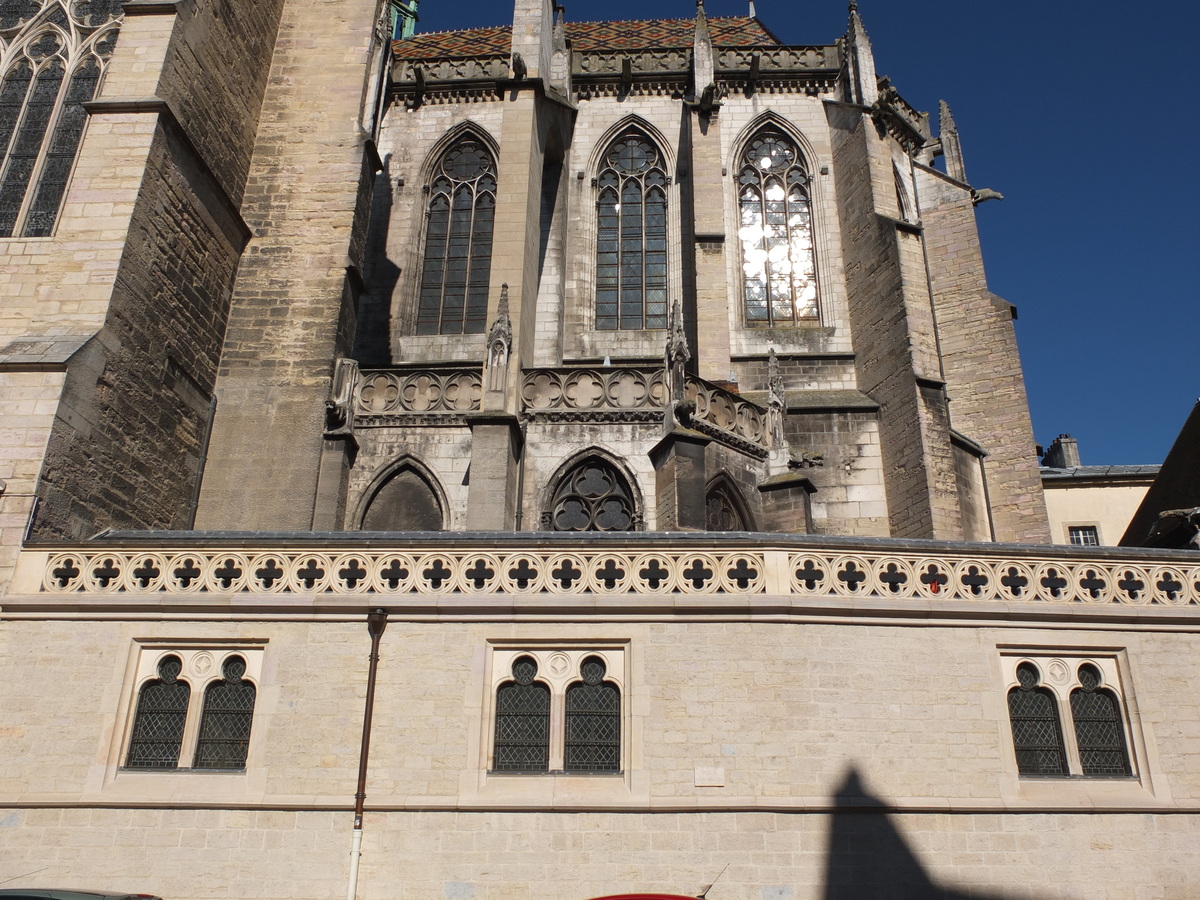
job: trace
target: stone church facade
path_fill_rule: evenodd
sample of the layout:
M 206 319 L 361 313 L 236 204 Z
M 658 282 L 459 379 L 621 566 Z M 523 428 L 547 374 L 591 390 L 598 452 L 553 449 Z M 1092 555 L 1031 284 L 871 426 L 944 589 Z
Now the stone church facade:
M 1200 708 L 1185 691 L 1199 672 L 1200 560 L 1185 551 L 1052 546 L 1009 306 L 986 286 L 973 209 L 995 193 L 971 186 L 950 108 L 933 124 L 875 72 L 870 43 L 854 2 L 845 34 L 825 44 L 787 45 L 754 16 L 574 23 L 547 0 L 516 0 L 511 26 L 414 35 L 412 6 L 372 0 L 3 0 L 0 4 L 0 671 L 0 881 L 152 891 L 166 898 L 588 898 L 644 892 L 738 900 L 912 896 L 1180 898 L 1194 896 L 1200 824 Z

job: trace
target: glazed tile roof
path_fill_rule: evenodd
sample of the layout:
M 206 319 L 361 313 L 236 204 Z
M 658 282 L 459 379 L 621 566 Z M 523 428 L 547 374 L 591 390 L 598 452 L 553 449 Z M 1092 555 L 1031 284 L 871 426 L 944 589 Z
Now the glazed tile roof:
M 604 22 L 566 22 L 566 32 L 573 49 L 583 51 L 692 47 L 695 23 L 693 19 Z M 465 30 L 418 34 L 409 39 L 394 42 L 396 57 L 410 59 L 424 59 L 442 57 L 505 54 L 511 50 L 511 26 L 498 26 Z M 724 47 L 775 46 L 781 43 L 756 17 L 715 17 L 708 20 L 713 46 Z

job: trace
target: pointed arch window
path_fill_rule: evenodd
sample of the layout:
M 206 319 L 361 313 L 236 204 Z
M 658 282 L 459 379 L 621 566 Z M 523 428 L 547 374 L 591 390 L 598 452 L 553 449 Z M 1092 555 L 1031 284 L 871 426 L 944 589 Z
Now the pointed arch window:
M 551 531 L 622 531 L 635 530 L 637 522 L 635 503 L 628 482 L 614 466 L 602 459 L 589 458 L 572 467 L 561 479 L 554 494 L 547 524 Z
M 742 154 L 738 176 L 740 228 L 739 235 L 742 256 L 744 316 L 747 325 L 766 327 L 792 324 L 818 318 L 818 301 L 809 173 L 796 143 L 781 132 L 768 130 L 752 139 Z
M 13 0 L 0 5 L 0 50 L 7 61 L 0 82 L 0 237 L 41 237 L 50 235 L 56 223 L 88 117 L 82 104 L 94 98 L 116 41 L 122 0 Z
M 749 519 L 737 489 L 722 475 L 709 484 L 706 494 L 706 529 L 710 531 L 743 531 L 750 530 Z
M 126 763 L 131 768 L 174 768 L 178 765 L 191 691 L 190 684 L 178 678 L 182 670 L 182 661 L 178 656 L 168 655 L 159 662 L 157 671 L 158 677 L 147 682 L 140 691 Z
M 482 333 L 485 327 L 496 200 L 497 175 L 495 161 L 489 149 L 478 139 L 466 137 L 451 145 L 435 167 L 427 210 L 425 246 L 419 294 L 416 330 L 418 334 L 449 334 Z
M 605 153 L 597 185 L 596 328 L 600 330 L 666 329 L 667 324 L 667 175 L 659 149 L 641 132 L 631 129 L 614 140 Z

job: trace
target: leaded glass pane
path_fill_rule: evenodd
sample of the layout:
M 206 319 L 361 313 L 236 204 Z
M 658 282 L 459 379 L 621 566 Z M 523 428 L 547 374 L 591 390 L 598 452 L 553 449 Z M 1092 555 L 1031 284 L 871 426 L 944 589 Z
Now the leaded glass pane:
M 490 152 L 482 143 L 472 139 L 464 139 L 452 147 L 441 160 L 431 187 L 421 283 L 418 295 L 417 334 L 482 333 L 486 328 L 487 297 L 494 226 L 496 179 L 495 165 Z
M 616 686 L 603 680 L 606 669 L 603 660 L 594 656 L 584 660 L 580 670 L 582 681 L 569 686 L 566 695 L 564 767 L 567 772 L 614 772 L 620 770 L 620 692 Z
M 99 83 L 100 69 L 96 61 L 88 60 L 76 70 L 68 87 L 65 102 L 49 146 L 44 169 L 23 232 L 26 237 L 48 236 L 52 231 L 88 116 L 82 104 L 92 99 Z
M 493 767 L 495 771 L 542 772 L 549 770 L 549 754 L 550 691 L 547 685 L 534 681 L 538 665 L 530 656 L 517 658 L 512 667 L 513 680 L 502 684 L 497 692 Z
M 1072 714 L 1083 773 L 1089 775 L 1125 776 L 1131 774 L 1131 770 L 1120 707 L 1115 695 L 1109 691 L 1099 688 L 1100 674 L 1092 665 L 1083 665 L 1079 671 L 1081 687 L 1073 691 L 1070 696 Z
M 39 70 L 25 104 L 24 116 L 9 153 L 8 162 L 0 188 L 0 236 L 11 236 L 31 177 L 35 167 L 65 73 L 59 60 L 53 60 Z
M 552 501 L 551 528 L 556 531 L 621 531 L 632 530 L 634 526 L 634 506 L 631 492 L 625 479 L 609 463 L 591 458 L 581 463 L 569 471 L 560 482 Z
M 808 178 L 798 150 L 790 140 L 781 134 L 769 133 L 753 140 L 743 155 L 743 165 L 738 177 L 740 222 L 739 237 L 742 253 L 744 312 L 747 324 L 776 325 L 816 318 L 818 314 L 815 274 L 815 261 L 807 185 Z
M 615 140 L 605 155 L 606 167 L 598 176 L 596 283 L 596 327 L 600 330 L 666 328 L 666 302 L 667 276 L 666 247 L 667 211 L 665 188 L 667 178 L 656 146 L 637 131 L 630 131 Z
M 232 657 L 225 662 L 223 669 L 224 680 L 209 685 L 206 691 L 194 766 L 198 768 L 241 769 L 245 766 L 256 695 L 255 685 L 243 679 L 247 665 L 241 657 Z
M 1021 775 L 1068 775 L 1068 770 L 1056 699 L 1050 692 L 1037 687 L 1040 677 L 1036 667 L 1022 662 L 1017 671 L 1020 686 L 1011 690 L 1008 695 L 1009 712 L 1018 769 Z
M 167 656 L 159 663 L 157 679 L 147 682 L 141 690 L 134 720 L 126 766 L 140 768 L 176 768 L 178 763 L 190 695 L 190 685 L 177 679 L 183 666 L 178 656 Z

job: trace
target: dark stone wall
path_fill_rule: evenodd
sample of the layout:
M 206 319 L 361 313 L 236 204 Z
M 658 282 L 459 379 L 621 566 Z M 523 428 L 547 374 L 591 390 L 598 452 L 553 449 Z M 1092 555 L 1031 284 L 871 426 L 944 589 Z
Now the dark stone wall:
M 190 524 L 190 506 L 199 469 L 217 363 L 227 315 L 230 285 L 245 235 L 237 216 L 222 203 L 222 194 L 210 178 L 200 170 L 188 144 L 175 129 L 160 122 L 150 153 L 104 327 L 71 363 L 50 438 L 38 492 L 41 502 L 35 532 L 44 537 L 84 538 L 105 527 L 138 528 L 187 528 Z

